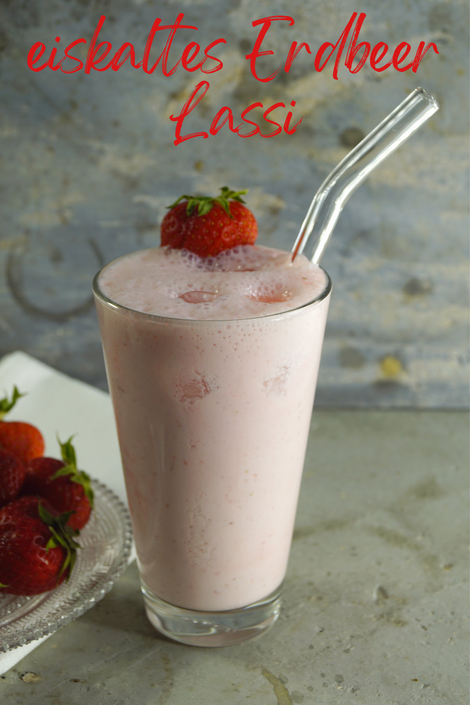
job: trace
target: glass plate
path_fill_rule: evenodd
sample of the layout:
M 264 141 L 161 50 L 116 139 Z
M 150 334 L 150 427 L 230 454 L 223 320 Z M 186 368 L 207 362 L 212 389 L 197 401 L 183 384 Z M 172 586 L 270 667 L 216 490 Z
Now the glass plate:
M 61 584 L 57 589 L 31 597 L 0 594 L 0 651 L 7 651 L 53 633 L 73 620 L 95 605 L 112 587 L 127 566 L 132 544 L 132 535 L 130 519 L 127 509 L 111 490 L 94 479 L 92 484 L 95 495 L 95 507 L 87 524 L 81 532 L 78 540 L 82 547 L 77 553 L 77 558 L 70 580 Z

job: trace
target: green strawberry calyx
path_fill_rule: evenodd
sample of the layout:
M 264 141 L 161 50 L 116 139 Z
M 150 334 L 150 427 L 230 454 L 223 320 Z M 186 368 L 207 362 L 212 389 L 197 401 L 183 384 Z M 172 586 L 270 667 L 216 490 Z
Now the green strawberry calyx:
M 66 581 L 68 581 L 74 566 L 76 559 L 76 550 L 82 547 L 76 542 L 74 537 L 78 536 L 80 532 L 67 525 L 68 520 L 73 512 L 65 512 L 56 516 L 51 515 L 39 500 L 38 507 L 39 516 L 48 527 L 51 533 L 51 537 L 46 544 L 46 551 L 56 547 L 61 547 L 65 550 L 66 555 L 57 579 L 58 582 L 62 576 L 67 570 Z
M 174 203 L 166 208 L 172 209 L 182 201 L 187 199 L 186 214 L 189 216 L 193 215 L 195 209 L 197 206 L 197 212 L 195 215 L 200 216 L 208 214 L 215 203 L 219 204 L 230 217 L 234 218 L 230 211 L 230 200 L 234 200 L 243 204 L 246 202 L 240 197 L 248 192 L 248 189 L 238 191 L 234 191 L 225 186 L 220 189 L 221 192 L 219 196 L 214 198 L 213 197 L 184 195 L 180 196 Z
M 14 407 L 16 403 L 19 398 L 25 396 L 25 394 L 20 393 L 18 389 L 15 384 L 11 399 L 10 401 L 7 396 L 0 400 L 0 420 Z
M 77 465 L 75 448 L 72 444 L 73 435 L 68 440 L 62 443 L 58 437 L 57 439 L 61 448 L 61 456 L 65 465 L 54 473 L 52 480 L 62 476 L 69 476 L 70 480 L 83 486 L 84 492 L 90 503 L 92 510 L 94 505 L 94 493 L 91 484 L 91 477 L 84 471 L 78 469 Z

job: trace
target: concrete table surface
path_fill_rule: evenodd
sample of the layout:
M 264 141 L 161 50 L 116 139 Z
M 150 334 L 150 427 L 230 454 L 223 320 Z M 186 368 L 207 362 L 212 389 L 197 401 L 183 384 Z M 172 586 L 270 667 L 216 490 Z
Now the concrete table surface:
M 318 411 L 314 414 L 281 617 L 269 634 L 243 645 L 220 649 L 199 649 L 169 642 L 153 630 L 144 615 L 135 564 L 128 569 L 111 593 L 90 611 L 43 643 L 0 680 L 1 705 L 124 705 L 249 704 L 257 705 L 324 704 L 348 703 L 399 705 L 419 704 L 462 705 L 468 702 L 468 551 L 468 416 L 465 412 L 381 411 Z

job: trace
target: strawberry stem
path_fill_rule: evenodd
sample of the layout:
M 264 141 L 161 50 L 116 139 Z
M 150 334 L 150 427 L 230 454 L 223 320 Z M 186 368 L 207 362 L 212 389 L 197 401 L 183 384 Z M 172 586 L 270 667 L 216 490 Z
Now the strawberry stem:
M 241 196 L 247 193 L 248 189 L 238 191 L 234 191 L 225 186 L 220 188 L 221 194 L 217 197 L 196 196 L 188 195 L 183 195 L 177 199 L 174 203 L 167 207 L 169 209 L 173 208 L 182 201 L 187 200 L 186 212 L 188 216 L 194 215 L 201 216 L 209 213 L 215 203 L 221 206 L 228 215 L 233 218 L 230 209 L 230 200 L 234 200 L 241 203 L 245 203 Z M 196 213 L 193 212 L 197 209 Z
M 55 517 L 49 513 L 39 500 L 38 507 L 39 516 L 49 528 L 51 536 L 46 545 L 46 551 L 52 548 L 61 546 L 66 552 L 66 556 L 63 562 L 57 581 L 58 582 L 65 571 L 68 571 L 65 581 L 68 581 L 76 560 L 76 550 L 82 547 L 73 538 L 81 533 L 67 525 L 67 521 L 74 512 L 65 512 Z
M 61 448 L 61 456 L 65 464 L 64 466 L 56 471 L 52 477 L 52 480 L 62 476 L 70 476 L 70 480 L 83 486 L 84 491 L 90 503 L 91 508 L 93 509 L 94 503 L 94 493 L 91 484 L 91 477 L 84 471 L 78 469 L 77 465 L 75 449 L 71 442 L 74 436 L 71 436 L 66 442 L 62 443 L 58 437 L 57 439 Z
M 17 401 L 21 397 L 26 395 L 21 393 L 20 393 L 18 389 L 15 384 L 13 391 L 11 401 L 6 397 L 0 400 L 0 420 L 14 407 Z

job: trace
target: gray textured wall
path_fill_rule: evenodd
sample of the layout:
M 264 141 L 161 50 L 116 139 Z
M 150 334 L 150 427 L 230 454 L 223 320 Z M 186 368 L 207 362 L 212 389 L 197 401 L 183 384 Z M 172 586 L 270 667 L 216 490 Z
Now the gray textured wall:
M 322 263 L 335 281 L 316 402 L 324 406 L 373 406 L 460 407 L 468 404 L 467 286 L 468 234 L 468 1 L 397 0 L 389 3 L 366 0 L 360 6 L 348 0 L 331 0 L 328 4 L 302 0 L 279 1 L 101 0 L 0 0 L 0 199 L 0 354 L 22 349 L 66 372 L 102 387 L 106 386 L 97 325 L 90 295 L 91 278 L 101 264 L 121 254 L 158 243 L 158 226 L 166 205 L 182 193 L 216 191 L 220 185 L 250 188 L 249 203 L 260 222 L 260 244 L 289 248 L 313 195 L 323 179 L 363 133 L 369 131 L 418 84 L 437 97 L 442 110 L 360 188 L 343 213 Z M 187 120 L 188 131 L 207 129 L 218 108 L 229 104 L 236 116 L 252 102 L 298 101 L 294 114 L 304 119 L 294 136 L 241 139 L 224 128 L 216 137 L 194 139 L 174 147 L 174 124 L 169 120 L 203 76 L 179 71 L 165 78 L 159 69 L 150 76 L 127 65 L 118 72 L 64 74 L 47 70 L 35 74 L 26 66 L 26 55 L 34 41 L 44 41 L 50 50 L 59 34 L 62 46 L 80 37 L 90 39 L 101 13 L 107 16 L 100 39 L 112 41 L 115 50 L 125 41 L 133 41 L 140 59 L 149 29 L 157 16 L 170 25 L 180 11 L 200 30 L 177 35 L 172 55 L 176 59 L 187 42 L 196 39 L 203 46 L 222 35 L 228 43 L 217 50 L 225 69 L 210 76 L 211 90 Z M 407 39 L 415 49 L 420 40 L 436 42 L 441 55 L 427 55 L 417 73 L 375 72 L 368 66 L 353 76 L 343 68 L 335 82 L 331 67 L 315 73 L 312 56 L 299 55 L 291 70 L 265 85 L 254 80 L 244 57 L 258 34 L 250 22 L 266 15 L 290 14 L 297 24 L 272 28 L 263 47 L 275 49 L 276 58 L 265 59 L 266 70 L 278 67 L 293 41 L 308 41 L 314 52 L 323 41 L 335 41 L 354 10 L 368 13 L 361 36 L 371 42 L 385 41 L 392 47 Z M 158 57 L 165 41 L 157 37 L 153 54 Z

